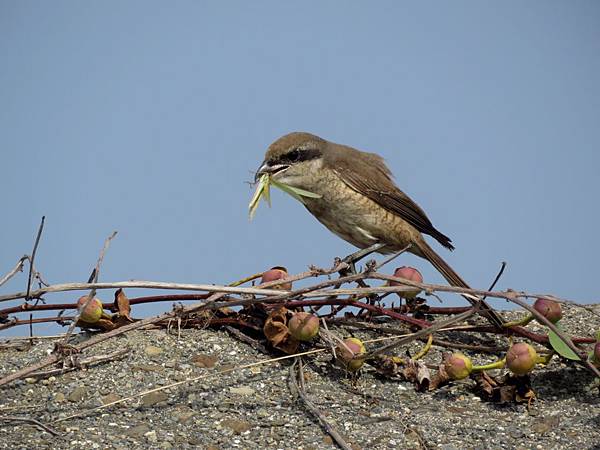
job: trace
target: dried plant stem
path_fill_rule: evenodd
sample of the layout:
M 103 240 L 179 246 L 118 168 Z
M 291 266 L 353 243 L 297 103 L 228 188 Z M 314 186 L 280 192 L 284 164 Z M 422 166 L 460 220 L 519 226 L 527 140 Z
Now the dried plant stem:
M 244 305 L 256 303 L 264 302 L 264 299 L 256 299 L 240 300 L 236 302 L 216 302 L 220 299 L 225 296 L 225 292 L 217 292 L 207 298 L 206 303 L 198 303 L 173 311 L 156 316 L 144 319 L 124 326 L 108 332 L 97 335 L 73 347 L 74 351 L 80 351 L 118 335 L 149 325 L 157 323 L 164 320 L 191 313 L 204 309 L 217 309 L 226 306 Z M 63 356 L 55 353 L 51 355 L 39 362 L 19 370 L 0 379 L 0 386 L 4 385 L 21 378 L 25 377 L 31 373 L 42 369 L 60 360 Z M 314 276 L 319 273 L 326 274 L 339 270 L 339 265 L 328 271 L 322 271 L 312 270 L 299 276 L 305 277 Z M 328 283 L 319 283 L 313 287 L 306 288 L 287 294 L 283 294 L 283 298 L 299 292 L 303 292 L 319 288 Z M 276 282 L 269 282 L 260 286 L 271 286 Z M 278 293 L 282 292 L 278 290 L 273 298 L 282 297 Z M 273 291 L 263 289 L 259 289 L 272 295 Z M 352 280 L 359 275 L 355 275 L 347 278 Z
M 335 426 L 330 423 L 329 422 L 324 415 L 308 397 L 305 390 L 305 382 L 301 357 L 296 357 L 294 363 L 290 368 L 290 378 L 295 390 L 309 412 L 316 417 L 321 425 L 336 443 L 339 447 L 345 450 L 352 450 L 352 448 L 341 435 Z M 296 369 L 297 367 L 298 374 L 296 374 Z
M 97 411 L 144 396 L 148 394 L 168 389 L 197 381 L 201 379 L 219 376 L 231 372 L 273 363 L 295 357 L 318 353 L 325 351 L 324 349 L 318 349 L 300 353 L 255 362 L 216 371 L 203 373 L 201 375 L 176 382 L 163 386 L 141 392 L 131 396 L 127 397 L 84 411 L 79 412 L 65 417 L 54 420 L 52 423 L 60 422 L 74 418 L 84 416 Z
M 29 266 L 27 288 L 26 292 L 25 301 L 27 303 L 31 297 L 30 298 L 31 286 L 35 270 L 34 269 L 34 264 L 35 258 L 41 237 L 44 225 L 45 220 L 45 216 L 42 216 L 31 255 L 29 259 Z M 34 315 L 30 314 L 29 331 L 30 336 L 33 336 L 33 323 L 32 320 Z M 35 302 L 37 304 L 39 300 Z
M 234 294 L 243 294 L 273 296 L 288 292 L 280 290 L 276 291 L 268 288 L 280 285 L 285 283 L 298 281 L 304 279 L 338 272 L 348 266 L 344 263 L 341 263 L 328 270 L 313 267 L 308 271 L 292 276 L 282 280 L 277 280 L 261 284 L 261 288 L 249 288 L 229 286 L 223 286 L 211 284 L 187 284 L 138 280 L 122 282 L 102 283 L 68 283 L 49 286 L 33 291 L 29 294 L 33 298 L 38 297 L 44 294 L 49 293 L 72 291 L 76 290 L 126 288 L 139 288 L 173 290 L 185 290 L 214 292 L 220 292 Z M 25 298 L 26 292 L 17 292 L 17 293 L 0 296 L 0 302 Z
M 25 299 L 28 300 L 31 298 L 31 285 L 33 277 L 34 271 L 34 264 L 35 258 L 41 237 L 44 225 L 45 219 L 43 215 L 39 226 L 34 245 L 31 256 L 29 259 L 29 268 L 27 288 L 25 295 Z
M 363 358 L 367 359 L 372 358 L 380 354 L 387 352 L 400 345 L 409 343 L 416 339 L 432 334 L 436 331 L 454 324 L 463 321 L 477 313 L 477 309 L 473 308 L 472 309 L 464 313 L 446 320 L 438 322 L 431 326 L 412 334 L 401 338 L 397 341 L 370 352 Z
M 74 418 L 84 416 L 97 411 L 102 410 L 114 405 L 124 403 L 151 393 L 165 390 L 182 385 L 197 381 L 201 379 L 219 376 L 226 373 L 269 364 L 297 357 L 316 354 L 328 351 L 328 348 L 320 348 L 299 353 L 268 359 L 211 372 L 201 374 L 201 375 L 176 382 L 141 392 L 131 396 L 119 399 L 115 401 L 84 411 L 79 412 L 50 422 L 55 423 L 60 422 Z M 383 338 L 363 341 L 366 343 L 392 339 L 396 339 L 399 337 L 394 336 Z
M 30 256 L 28 255 L 23 255 L 18 261 L 14 268 L 1 278 L 0 279 L 0 286 L 4 285 L 7 282 L 19 272 L 22 272 L 23 270 L 24 265 L 25 261 L 31 261 Z
M 109 361 L 113 361 L 122 357 L 129 353 L 129 348 L 124 348 L 108 354 L 91 356 L 77 361 L 75 366 L 66 367 L 31 373 L 29 377 L 43 378 L 55 375 L 59 375 L 68 372 L 103 362 Z
M 60 434 L 50 427 L 32 418 L 15 416 L 0 416 L 0 420 L 5 421 L 9 421 L 29 423 L 38 427 L 54 436 L 58 436 Z
M 92 288 L 88 294 L 86 299 L 78 310 L 73 321 L 71 323 L 69 327 L 63 340 L 63 343 L 67 343 L 67 342 L 73 331 L 80 317 L 83 310 L 85 310 L 92 301 L 96 293 L 96 289 Z M 102 248 L 100 253 L 95 267 L 90 277 L 90 283 L 96 283 L 98 279 L 101 265 L 104 258 L 106 252 L 109 246 L 112 239 L 116 236 L 117 232 L 115 230 L 111 235 L 107 237 Z

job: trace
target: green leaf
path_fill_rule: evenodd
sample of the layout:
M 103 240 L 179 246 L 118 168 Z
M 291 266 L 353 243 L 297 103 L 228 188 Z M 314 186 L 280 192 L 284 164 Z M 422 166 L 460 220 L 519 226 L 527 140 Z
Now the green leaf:
M 270 208 L 271 206 L 270 185 L 271 183 L 269 178 L 265 183 L 262 196 L 265 200 L 267 203 Z
M 269 176 L 265 174 L 260 179 L 257 187 L 249 204 L 249 217 L 251 221 L 259 204 L 260 199 L 264 194 L 266 188 L 268 191 Z M 267 192 L 267 198 L 270 200 L 269 194 Z
M 261 177 L 249 204 L 249 214 L 250 220 L 252 220 L 261 198 L 264 198 L 270 207 L 271 206 L 270 189 L 271 184 L 290 195 L 302 203 L 304 204 L 303 197 L 320 198 L 323 196 L 302 189 L 283 184 L 272 179 L 268 174 L 261 175 Z
M 555 333 L 552 330 L 548 329 L 548 333 L 549 341 L 553 349 L 559 354 L 564 357 L 568 359 L 575 360 L 580 360 L 580 357 L 571 350 L 563 340 Z M 558 324 L 554 325 L 562 331 Z
M 307 191 L 303 189 L 283 184 L 274 180 L 271 180 L 271 183 L 276 187 L 287 193 L 296 199 L 303 203 L 302 197 L 317 198 L 321 198 L 323 195 L 312 193 L 314 192 Z

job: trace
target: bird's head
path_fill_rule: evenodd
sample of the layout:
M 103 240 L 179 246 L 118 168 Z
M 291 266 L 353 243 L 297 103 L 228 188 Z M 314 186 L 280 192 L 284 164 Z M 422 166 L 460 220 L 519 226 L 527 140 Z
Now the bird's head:
M 323 159 L 323 154 L 327 146 L 327 141 L 315 135 L 303 132 L 293 132 L 278 139 L 270 145 L 265 155 L 265 159 L 255 175 L 255 181 L 265 174 L 268 174 L 275 180 L 281 183 L 302 188 L 303 180 L 316 170 L 321 167 Z

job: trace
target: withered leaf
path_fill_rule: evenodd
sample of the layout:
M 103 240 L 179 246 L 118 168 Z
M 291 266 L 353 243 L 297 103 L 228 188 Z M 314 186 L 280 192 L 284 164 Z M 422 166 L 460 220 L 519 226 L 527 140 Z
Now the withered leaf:
M 517 376 L 509 373 L 501 380 L 491 377 L 486 372 L 476 373 L 474 377 L 477 382 L 477 387 L 482 397 L 489 401 L 500 403 L 528 403 L 530 406 L 535 397 L 535 393 L 531 388 L 530 379 L 528 375 Z
M 380 374 L 391 378 L 397 376 L 399 371 L 399 364 L 395 362 L 393 358 L 389 356 L 385 355 L 379 355 L 369 363 L 376 369 L 376 371 Z
M 421 392 L 428 390 L 430 385 L 431 375 L 429 370 L 425 364 L 421 361 L 416 361 L 417 369 L 417 390 Z M 414 360 L 408 360 L 411 362 Z
M 100 328 L 104 331 L 110 331 L 116 328 L 116 326 L 111 320 L 103 318 L 100 318 L 95 324 L 96 326 Z
M 506 386 L 500 386 L 498 389 L 498 400 L 496 400 L 500 403 L 512 403 L 514 399 L 515 401 L 515 396 L 516 390 L 514 385 L 510 385 Z
M 432 379 L 430 383 L 429 390 L 435 390 L 445 385 L 450 381 L 450 377 L 445 369 L 445 364 L 443 363 L 438 366 L 438 370 Z
M 409 381 L 413 382 L 417 391 L 424 391 L 429 389 L 431 378 L 429 370 L 423 362 L 410 359 L 405 362 L 405 367 L 402 371 L 403 376 Z
M 486 395 L 486 398 L 491 399 L 494 393 L 494 388 L 498 386 L 498 382 L 484 371 L 483 372 L 476 373 L 474 377 L 480 390 Z
M 99 329 L 103 331 L 110 331 L 118 327 L 109 319 L 102 316 L 97 322 L 91 323 L 81 320 L 81 319 L 77 321 L 77 326 L 84 328 L 95 329 Z
M 281 307 L 270 313 L 265 322 L 263 329 L 264 334 L 271 343 L 276 346 L 283 342 L 289 334 L 289 331 L 287 327 L 287 320 L 286 316 L 287 308 Z
M 130 303 L 127 297 L 122 289 L 118 289 L 115 293 L 114 305 L 119 315 L 120 316 L 125 318 L 128 322 L 134 322 L 130 315 L 131 309 Z
M 294 353 L 297 349 L 299 345 L 299 341 L 295 340 L 290 334 L 287 325 L 287 308 L 281 307 L 270 313 L 266 320 L 263 328 L 263 332 L 266 337 L 273 346 L 289 354 Z

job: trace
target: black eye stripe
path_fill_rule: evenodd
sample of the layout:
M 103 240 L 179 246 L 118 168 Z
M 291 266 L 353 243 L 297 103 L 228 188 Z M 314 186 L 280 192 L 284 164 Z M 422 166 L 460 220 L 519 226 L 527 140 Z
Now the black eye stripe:
M 294 149 L 289 152 L 283 155 L 276 159 L 273 163 L 285 164 L 294 163 L 312 160 L 321 157 L 321 151 L 317 149 Z

